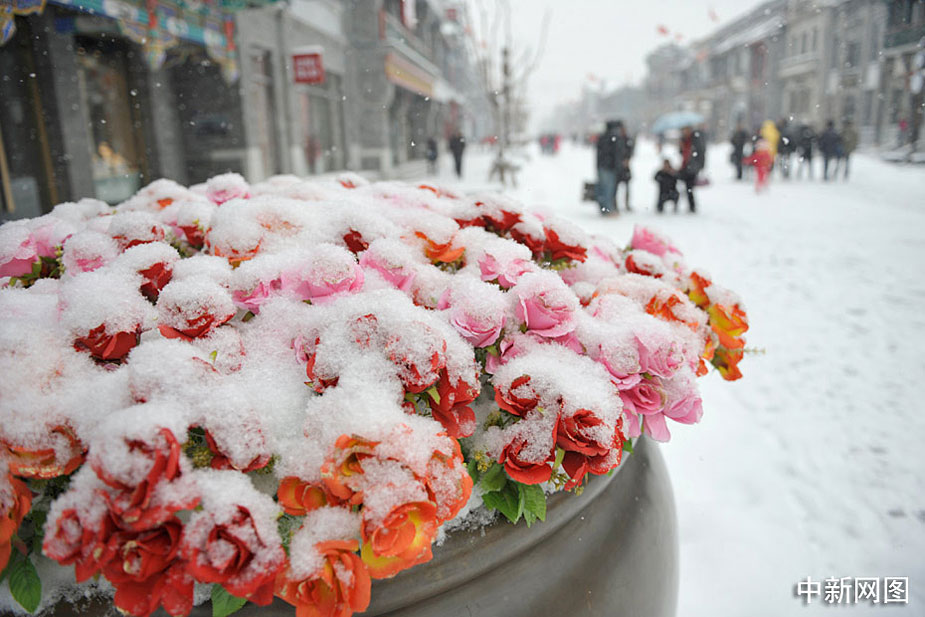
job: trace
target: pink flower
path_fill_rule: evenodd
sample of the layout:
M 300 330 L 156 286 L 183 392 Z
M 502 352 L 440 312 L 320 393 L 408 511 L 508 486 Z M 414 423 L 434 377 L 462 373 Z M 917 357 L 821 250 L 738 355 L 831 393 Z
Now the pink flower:
M 677 351 L 675 345 L 668 341 L 661 345 L 655 344 L 649 339 L 645 340 L 636 335 L 635 339 L 638 351 L 641 371 L 663 378 L 670 378 L 682 364 L 682 357 Z
M 475 347 L 486 347 L 492 345 L 498 338 L 505 322 L 503 314 L 497 315 L 487 315 L 475 316 L 462 305 L 458 305 L 451 310 L 449 319 L 451 324 L 463 338 Z
M 636 437 L 640 435 L 639 414 L 645 415 L 645 432 L 658 441 L 667 441 L 668 437 L 661 438 L 664 434 L 660 431 L 656 433 L 650 432 L 650 424 L 653 424 L 655 428 L 664 427 L 664 418 L 660 413 L 663 407 L 663 394 L 652 380 L 640 380 L 634 387 L 619 392 L 624 408 L 626 423 L 625 428 L 627 437 Z M 667 427 L 663 432 L 667 435 Z
M 388 282 L 400 290 L 405 292 L 409 291 L 416 275 L 416 271 L 410 268 L 400 264 L 396 265 L 388 263 L 373 255 L 367 249 L 360 258 L 359 263 L 360 267 L 376 270 Z
M 643 226 L 635 225 L 631 245 L 633 249 L 643 250 L 661 257 L 667 252 L 671 252 L 680 254 L 680 251 L 675 247 L 665 238 Z
M 481 273 L 481 279 L 484 281 L 492 281 L 497 280 L 499 284 L 502 288 L 507 289 L 515 285 L 521 276 L 526 273 L 534 271 L 535 267 L 532 262 L 524 259 L 516 258 L 502 265 L 493 255 L 486 254 L 478 262 Z
M 31 273 L 33 264 L 40 259 L 39 248 L 34 238 L 29 232 L 28 228 L 23 225 L 8 225 L 0 237 L 0 277 L 18 277 Z
M 329 270 L 322 268 L 284 272 L 280 280 L 282 290 L 292 294 L 303 300 L 309 300 L 314 303 L 320 303 L 331 300 L 338 295 L 349 293 L 356 293 L 362 289 L 364 281 L 363 269 L 355 263 L 350 263 L 347 268 L 340 268 Z
M 610 373 L 612 382 L 620 391 L 632 389 L 642 380 L 641 369 L 638 358 L 626 354 L 626 348 L 621 345 L 614 347 L 604 343 L 599 346 L 597 359 Z
M 271 297 L 279 292 L 280 288 L 280 279 L 275 279 L 268 282 L 260 281 L 251 291 L 235 290 L 232 293 L 232 299 L 235 305 L 251 312 L 255 314 L 259 313 L 259 307 Z
M 518 294 L 519 301 L 515 308 L 515 312 L 518 318 L 523 321 L 530 332 L 548 338 L 557 338 L 572 332 L 576 326 L 573 318 L 574 308 L 549 291 L 544 291 L 525 297 Z
M 233 173 L 227 173 L 211 178 L 206 185 L 206 197 L 216 204 L 219 205 L 236 198 L 249 198 L 249 188 L 247 183 L 241 175 Z

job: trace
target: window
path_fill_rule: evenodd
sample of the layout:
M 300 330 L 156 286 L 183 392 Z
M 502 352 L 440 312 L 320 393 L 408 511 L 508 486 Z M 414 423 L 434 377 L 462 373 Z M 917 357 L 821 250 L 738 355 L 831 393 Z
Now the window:
M 840 43 L 837 36 L 833 38 L 831 57 L 830 62 L 830 68 L 837 68 L 839 65 L 839 59 Z
M 814 27 L 812 33 L 812 46 L 811 44 L 812 51 L 816 51 L 817 49 L 818 37 L 818 32 L 817 28 Z
M 847 44 L 846 49 L 845 67 L 855 68 L 860 64 L 860 42 L 856 41 L 852 41 Z
M 863 125 L 869 125 L 872 123 L 873 111 L 873 100 L 874 90 L 869 90 L 864 92 L 862 116 L 862 121 Z
M 807 35 L 805 32 L 802 34 L 801 41 L 801 54 L 803 54 L 807 53 L 808 49 L 807 48 L 807 42 L 808 40 Z

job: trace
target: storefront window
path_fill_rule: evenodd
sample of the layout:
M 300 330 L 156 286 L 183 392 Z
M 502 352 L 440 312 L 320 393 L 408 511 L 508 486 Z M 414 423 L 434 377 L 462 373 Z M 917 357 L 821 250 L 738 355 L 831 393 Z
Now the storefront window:
M 130 88 L 125 51 L 117 42 L 92 39 L 77 39 L 78 86 L 83 103 L 90 135 L 93 180 L 96 197 L 111 204 L 125 200 L 140 188 L 143 163 L 143 149 L 139 143 L 140 133 L 137 129 L 132 101 L 137 97 L 137 90 Z

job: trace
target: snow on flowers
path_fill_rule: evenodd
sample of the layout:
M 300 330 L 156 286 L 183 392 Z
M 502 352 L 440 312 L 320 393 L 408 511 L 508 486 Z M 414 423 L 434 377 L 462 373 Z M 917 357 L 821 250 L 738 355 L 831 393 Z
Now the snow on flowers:
M 544 519 L 546 492 L 579 489 L 588 478 L 615 470 L 635 436 L 668 441 L 672 425 L 697 423 L 703 412 L 695 381 L 712 364 L 728 380 L 738 379 L 748 318 L 739 299 L 684 263 L 680 250 L 653 231 L 638 227 L 625 249 L 554 217 L 541 217 L 498 195 L 461 196 L 428 186 L 367 182 L 351 174 L 329 182 L 306 182 L 288 175 L 250 186 L 240 176 L 226 175 L 190 189 L 161 179 L 116 208 L 94 200 L 62 204 L 45 216 L 0 226 L 0 367 L 6 383 L 0 405 L 0 568 L 29 583 L 10 587 L 13 598 L 29 611 L 37 609 L 35 561 L 49 559 L 73 568 L 77 584 L 105 577 L 121 612 L 144 617 L 161 607 L 172 616 L 190 613 L 198 583 L 261 606 L 279 597 L 301 614 L 345 615 L 368 608 L 372 579 L 386 578 L 430 559 L 441 525 L 482 504 L 514 521 Z

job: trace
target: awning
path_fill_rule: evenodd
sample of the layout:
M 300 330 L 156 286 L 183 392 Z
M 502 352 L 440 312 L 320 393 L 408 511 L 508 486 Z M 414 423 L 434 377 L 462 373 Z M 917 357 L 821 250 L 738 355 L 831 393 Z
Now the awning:
M 389 51 L 385 58 L 385 72 L 388 80 L 396 85 L 426 97 L 433 97 L 436 80 L 432 75 L 399 53 Z

